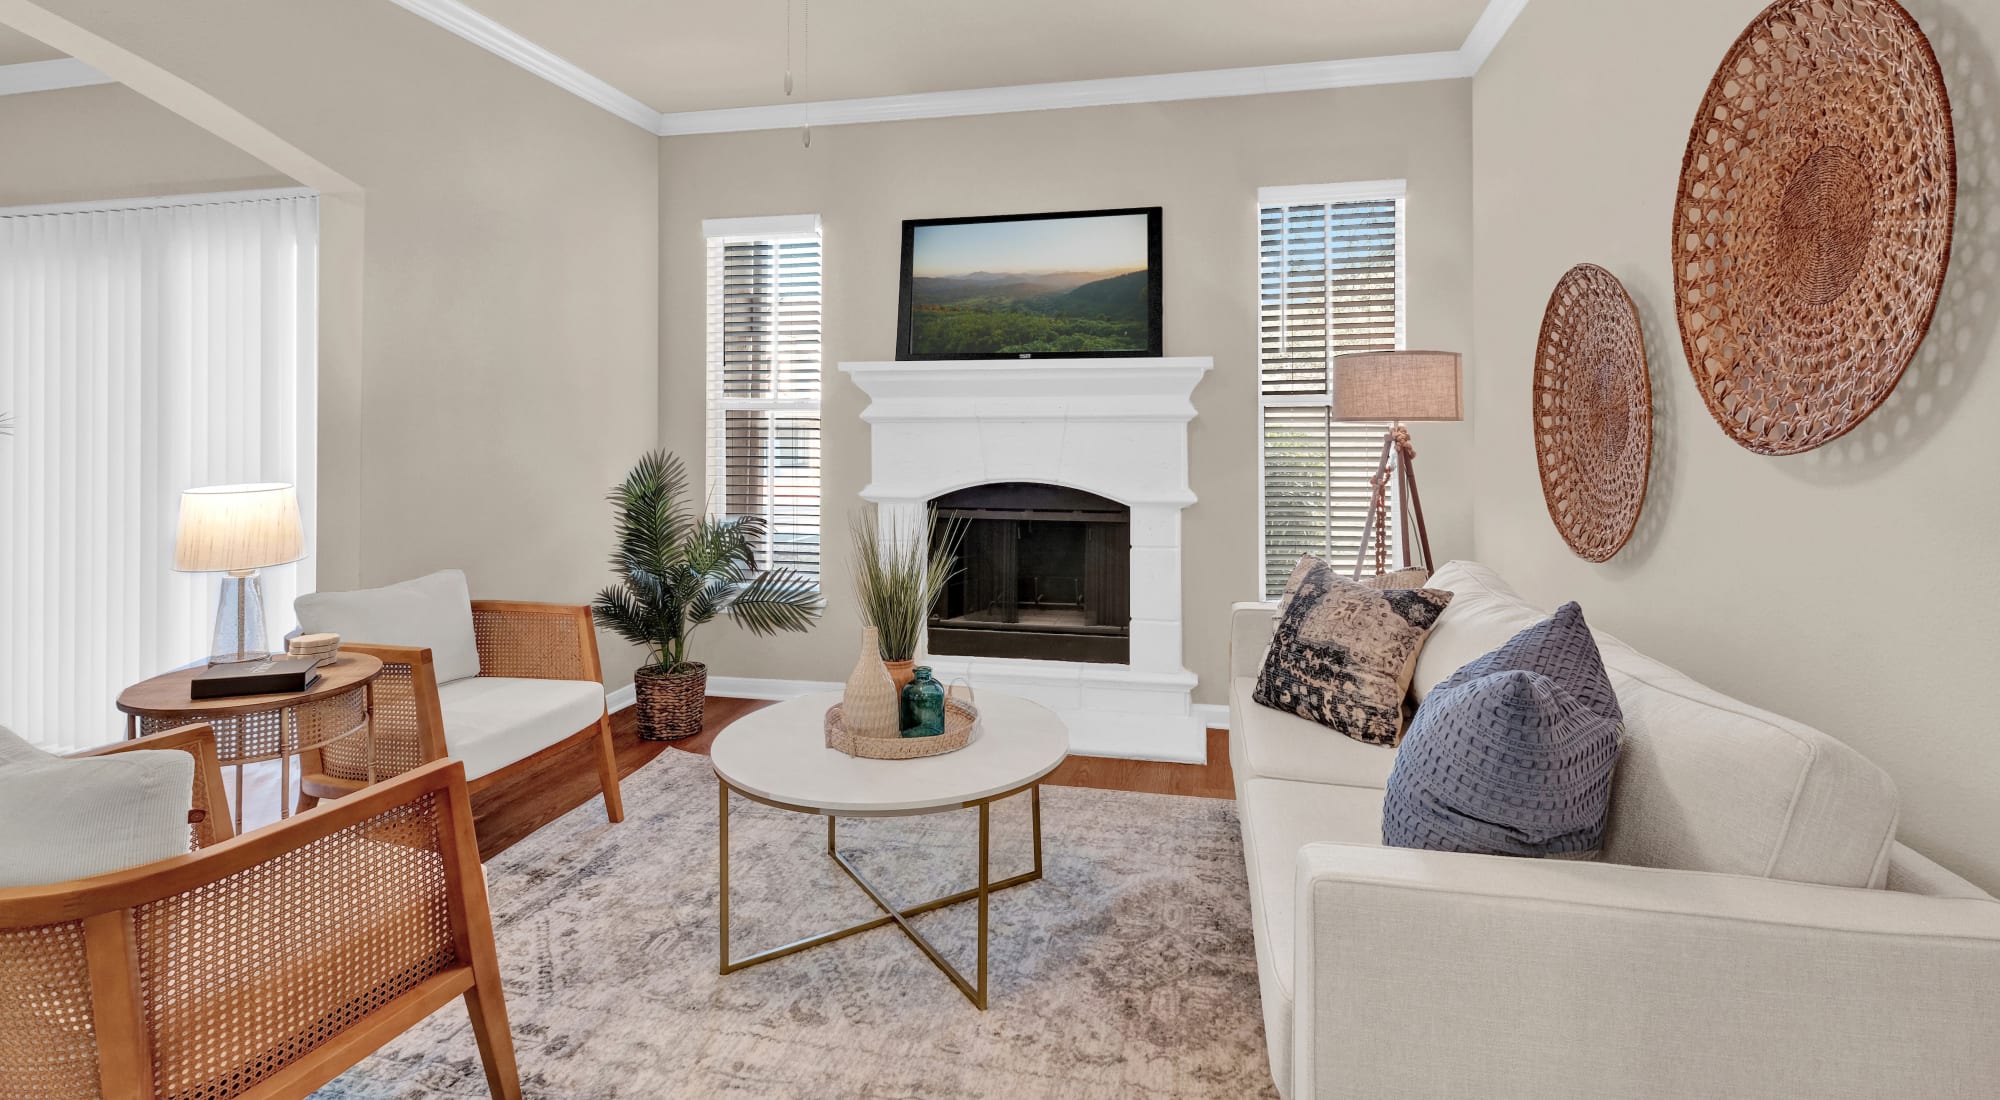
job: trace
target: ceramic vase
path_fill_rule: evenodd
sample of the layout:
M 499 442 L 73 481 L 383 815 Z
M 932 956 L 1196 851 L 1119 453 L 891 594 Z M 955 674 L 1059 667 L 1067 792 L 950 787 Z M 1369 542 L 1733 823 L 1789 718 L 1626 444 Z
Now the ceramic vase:
M 876 738 L 896 738 L 900 736 L 898 692 L 879 654 L 878 632 L 874 627 L 865 627 L 862 632 L 861 649 L 854 669 L 846 683 L 842 703 L 842 725 L 854 736 Z
M 915 661 L 910 659 L 892 661 L 884 660 L 884 664 L 899 695 L 909 684 L 914 678 Z

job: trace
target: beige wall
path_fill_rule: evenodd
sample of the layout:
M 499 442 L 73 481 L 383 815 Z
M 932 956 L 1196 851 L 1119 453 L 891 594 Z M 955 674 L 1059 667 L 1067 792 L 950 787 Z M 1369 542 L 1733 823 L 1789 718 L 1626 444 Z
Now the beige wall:
M 217 130 L 230 110 L 361 189 L 330 206 L 331 265 L 358 265 L 357 280 L 330 275 L 328 294 L 343 317 L 323 346 L 321 576 L 324 586 L 386 582 L 453 565 L 467 570 L 475 596 L 584 602 L 605 580 L 610 533 L 603 493 L 658 432 L 658 143 L 655 137 L 388 3 L 260 4 L 207 0 L 168 5 L 36 0 L 7 6 L 23 18 L 52 16 L 66 27 L 35 27 L 38 36 L 138 86 L 163 88 L 161 101 Z M 620 642 L 605 640 L 608 682 L 627 681 L 636 660 Z
M 1413 344 L 1460 348 L 1469 343 L 1469 82 L 1458 81 L 1289 95 L 822 128 L 805 149 L 795 130 L 667 139 L 661 148 L 662 438 L 693 465 L 703 458 L 704 248 L 699 225 L 704 218 L 799 213 L 822 215 L 826 255 L 824 449 L 826 620 L 812 635 L 757 640 L 728 626 L 711 627 L 696 646 L 716 674 L 790 679 L 843 680 L 855 657 L 858 622 L 846 578 L 847 523 L 868 476 L 868 429 L 858 418 L 865 400 L 835 363 L 894 358 L 902 219 L 1051 210 L 1160 205 L 1163 215 L 1165 345 L 1168 354 L 1214 356 L 1216 369 L 1193 395 L 1199 415 L 1192 427 L 1192 486 L 1199 498 L 1185 520 L 1186 664 L 1202 677 L 1197 701 L 1222 703 L 1226 614 L 1231 601 L 1258 598 L 1255 488 L 1256 191 L 1266 185 L 1402 178 L 1409 180 L 1409 337 Z M 1433 535 L 1441 555 L 1469 552 L 1470 505 L 1461 491 L 1465 427 L 1420 429 Z
M 2000 575 L 1985 566 L 2000 530 L 2000 499 L 1990 486 L 2000 453 L 2000 125 L 1992 111 L 2000 86 L 2000 6 L 1985 0 L 1906 0 L 1938 48 L 1956 108 L 1961 195 L 1956 253 L 1939 316 L 1921 356 L 1891 401 L 1850 437 L 1806 456 L 1771 460 L 1738 448 L 1711 421 L 1688 372 L 1675 326 L 1668 254 L 1676 178 L 1692 116 L 1716 64 L 1765 0 L 1690 0 L 1668 5 L 1606 4 L 1598 0 L 1535 0 L 1476 81 L 1474 190 L 1476 217 L 1475 491 L 1478 553 L 1542 605 L 1578 598 L 1596 624 L 1729 693 L 1821 727 L 1864 751 L 1892 774 L 1903 793 L 1905 839 L 1991 889 L 2000 885 L 2000 749 L 1992 693 L 2000 642 Z M 1548 520 L 1537 481 L 1528 411 L 1534 345 L 1546 296 L 1569 265 L 1600 262 L 1622 278 L 1641 308 L 1652 364 L 1657 436 L 1651 492 L 1636 540 L 1612 563 L 1595 567 L 1569 555 Z
M 4 168 L 0 168 L 0 206 L 87 201 L 293 186 L 292 179 L 119 84 L 0 97 L 0 150 L 4 150 Z

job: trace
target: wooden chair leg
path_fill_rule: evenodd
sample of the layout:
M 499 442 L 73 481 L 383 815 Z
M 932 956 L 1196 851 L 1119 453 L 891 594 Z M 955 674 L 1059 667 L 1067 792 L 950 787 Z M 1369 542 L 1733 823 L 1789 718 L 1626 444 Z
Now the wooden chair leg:
M 600 781 L 608 819 L 610 823 L 619 823 L 625 818 L 612 728 L 607 715 L 600 720 L 598 741 Z
M 497 1100 L 521 1100 L 522 1096 L 513 1046 L 503 998 L 498 991 L 497 967 L 493 967 L 492 990 L 488 993 L 482 990 L 490 978 L 481 974 L 475 987 L 464 995 L 464 1001 L 471 1021 L 491 1095 Z

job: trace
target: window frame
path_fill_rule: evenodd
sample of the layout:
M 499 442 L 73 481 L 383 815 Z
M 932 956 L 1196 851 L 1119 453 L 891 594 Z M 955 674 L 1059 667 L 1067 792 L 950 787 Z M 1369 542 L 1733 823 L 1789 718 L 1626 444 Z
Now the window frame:
M 1329 350 L 1327 390 L 1321 395 L 1266 395 L 1261 331 L 1263 283 L 1262 228 L 1265 211 L 1275 208 L 1362 202 L 1395 202 L 1395 236 L 1394 350 L 1406 350 L 1408 343 L 1408 266 L 1409 208 L 1407 179 L 1376 180 L 1259 187 L 1252 212 L 1253 240 L 1257 245 L 1253 275 L 1260 335 L 1253 355 L 1252 383 L 1256 392 L 1255 454 L 1257 521 L 1253 582 L 1257 602 L 1269 602 L 1279 598 L 1270 592 L 1267 570 L 1270 531 L 1268 526 L 1266 428 L 1267 410 L 1275 408 L 1331 408 L 1333 397 L 1331 371 L 1333 355 Z M 1391 560 L 1401 559 L 1404 537 L 1400 520 L 1400 475 L 1392 468 L 1388 497 Z M 1352 562 L 1331 562 L 1338 570 L 1351 571 Z M 1331 350 L 1332 335 L 1329 327 L 1327 342 Z
M 821 584 L 825 558 L 824 457 L 825 285 L 824 236 L 818 214 L 709 219 L 702 221 L 703 238 L 705 322 L 704 391 L 705 514 L 714 519 L 728 518 L 729 483 L 727 453 L 727 419 L 732 412 L 808 415 L 819 422 L 818 484 L 815 496 L 817 543 L 811 559 L 814 584 Z M 811 239 L 820 245 L 819 283 L 821 331 L 818 352 L 819 391 L 813 398 L 727 396 L 724 380 L 724 289 L 718 279 L 716 250 L 734 244 L 753 243 L 779 245 Z M 777 560 L 777 494 L 773 490 L 765 495 L 766 536 L 757 555 L 759 569 L 787 568 Z M 765 433 L 764 471 L 767 481 L 775 481 L 780 462 L 780 436 L 774 416 Z M 771 356 L 775 391 L 778 356 L 774 345 Z M 774 323 L 771 336 L 775 346 L 779 330 Z

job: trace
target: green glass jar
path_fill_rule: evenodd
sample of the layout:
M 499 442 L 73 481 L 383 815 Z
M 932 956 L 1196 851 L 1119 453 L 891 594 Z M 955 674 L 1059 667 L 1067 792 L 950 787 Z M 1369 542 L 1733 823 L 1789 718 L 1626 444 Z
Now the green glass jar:
M 900 729 L 902 737 L 928 737 L 941 735 L 944 731 L 945 691 L 926 665 L 914 669 L 914 679 L 902 691 L 900 703 Z

